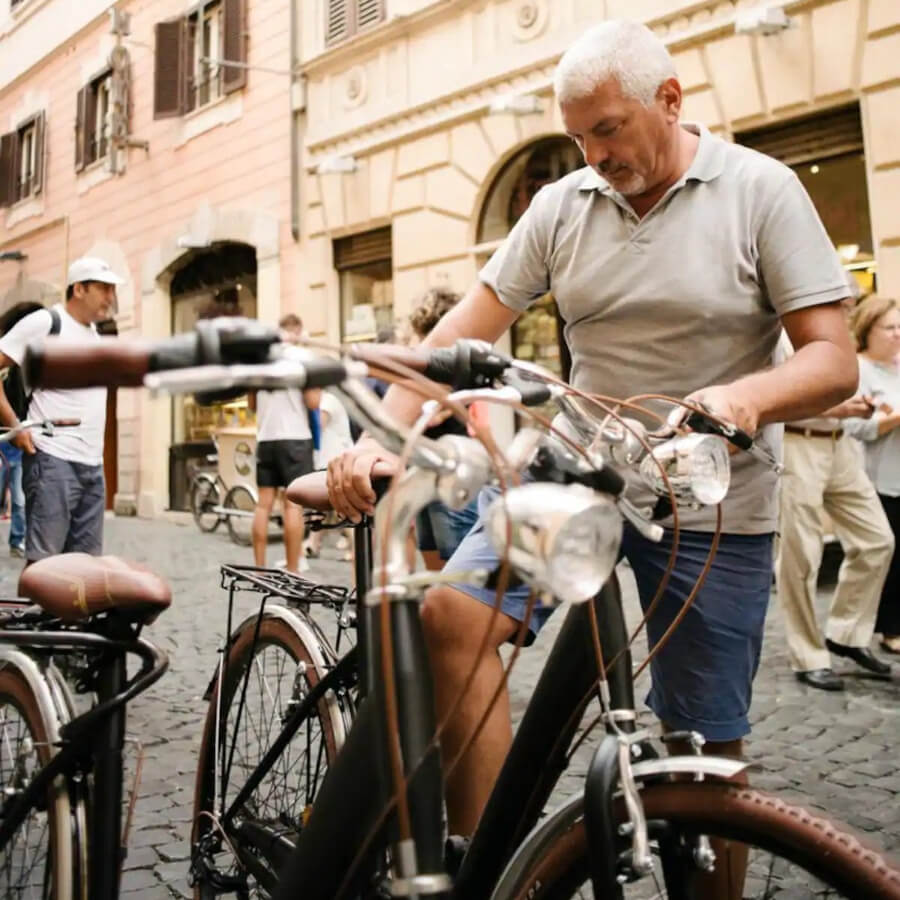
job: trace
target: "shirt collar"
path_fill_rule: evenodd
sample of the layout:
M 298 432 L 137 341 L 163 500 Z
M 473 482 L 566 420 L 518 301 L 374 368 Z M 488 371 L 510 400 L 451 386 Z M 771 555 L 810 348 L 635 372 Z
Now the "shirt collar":
M 681 127 L 698 135 L 700 140 L 694 159 L 686 172 L 673 187 L 679 187 L 691 180 L 709 182 L 721 175 L 724 169 L 724 141 L 710 133 L 703 124 L 684 122 Z M 578 190 L 589 191 L 596 190 L 605 194 L 615 192 L 607 180 L 603 178 L 594 167 L 585 167 L 584 175 Z

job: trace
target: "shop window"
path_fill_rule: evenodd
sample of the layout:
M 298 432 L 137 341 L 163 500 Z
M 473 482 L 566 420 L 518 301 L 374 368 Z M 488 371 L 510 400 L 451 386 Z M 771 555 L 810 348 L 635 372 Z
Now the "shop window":
M 336 240 L 334 244 L 334 264 L 340 276 L 341 334 L 344 341 L 374 341 L 381 330 L 393 328 L 394 318 L 391 243 L 391 228 L 387 227 Z
M 774 126 L 736 134 L 734 140 L 780 160 L 794 170 L 806 189 L 845 267 L 854 273 L 864 291 L 875 290 L 875 272 L 874 249 L 869 208 L 862 128 L 858 104 L 852 104 Z
M 385 20 L 385 0 L 326 0 L 325 44 L 330 46 L 368 29 Z
M 569 139 L 551 138 L 534 144 L 512 159 L 500 173 L 489 191 L 479 224 L 478 239 L 485 261 L 502 241 L 524 212 L 540 188 L 583 166 L 584 162 L 579 149 Z M 548 294 L 517 319 L 512 329 L 512 351 L 517 358 L 532 361 L 567 378 L 570 370 L 570 358 L 562 336 L 558 311 L 552 295 Z
M 184 17 L 156 24 L 154 99 L 154 119 L 180 116 L 211 103 L 222 96 L 243 88 L 247 82 L 247 59 L 246 0 L 207 0 Z
M 45 113 L 41 112 L 25 121 L 15 130 L 0 137 L 0 207 L 10 205 L 37 195 L 42 188 L 45 123 Z
M 256 256 L 253 248 L 244 244 L 224 243 L 193 254 L 175 274 L 170 285 L 172 304 L 172 332 L 179 333 L 192 331 L 199 319 L 225 315 L 237 315 L 255 318 L 257 311 L 256 290 Z M 254 426 L 255 419 L 246 397 L 230 398 L 226 402 L 204 405 L 197 404 L 192 396 L 177 396 L 173 402 L 173 443 L 177 445 L 208 441 L 222 428 Z

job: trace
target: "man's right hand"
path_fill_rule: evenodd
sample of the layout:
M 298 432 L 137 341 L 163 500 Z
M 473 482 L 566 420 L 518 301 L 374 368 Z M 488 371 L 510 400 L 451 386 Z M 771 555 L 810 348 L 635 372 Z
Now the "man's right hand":
M 25 430 L 11 439 L 11 443 L 26 453 L 32 455 L 36 453 L 36 448 L 33 441 L 33 437 L 30 430 Z
M 363 514 L 374 515 L 376 497 L 371 481 L 376 464 L 378 476 L 391 476 L 397 471 L 397 459 L 375 443 L 364 439 L 357 445 L 329 461 L 327 476 L 327 486 L 330 501 L 337 513 L 355 523 L 360 521 Z

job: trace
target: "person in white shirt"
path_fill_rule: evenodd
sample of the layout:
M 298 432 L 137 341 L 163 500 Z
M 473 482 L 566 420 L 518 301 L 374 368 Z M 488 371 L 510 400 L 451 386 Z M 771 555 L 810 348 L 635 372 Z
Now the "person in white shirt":
M 107 391 L 103 388 L 48 390 L 37 388 L 30 397 L 27 419 L 75 418 L 81 421 L 78 426 L 64 428 L 51 437 L 26 431 L 13 440 L 23 451 L 23 481 L 26 509 L 25 565 L 61 552 L 85 552 L 98 556 L 102 551 L 103 519 L 105 504 L 103 454 Z M 82 256 L 69 266 L 65 303 L 55 306 L 60 336 L 70 342 L 92 343 L 101 340 L 94 325 L 111 317 L 116 299 L 116 286 L 124 282 L 103 259 Z M 27 345 L 50 334 L 55 316 L 43 308 L 25 317 L 0 340 L 0 367 L 21 365 Z M 19 421 L 5 396 L 0 391 L 0 421 L 9 427 Z
M 303 509 L 284 497 L 283 489 L 296 478 L 313 471 L 313 442 L 309 419 L 309 410 L 318 408 L 321 396 L 321 389 L 261 391 L 256 393 L 257 432 L 256 469 L 259 495 L 252 526 L 252 537 L 255 565 L 265 566 L 269 521 L 277 492 L 281 492 L 282 498 L 286 570 L 296 573 L 301 571 L 301 551 L 304 535 Z M 288 314 L 279 321 L 284 341 L 298 341 L 302 335 L 302 322 L 296 315 Z
M 319 470 L 326 469 L 330 460 L 352 447 L 353 441 L 349 417 L 339 398 L 328 391 L 322 391 L 319 408 L 321 430 L 320 437 L 320 447 L 314 452 L 315 468 Z M 304 545 L 304 555 L 314 558 L 320 556 L 323 532 L 319 530 L 311 532 Z M 344 559 L 348 561 L 353 558 L 348 548 L 351 544 L 349 529 L 344 529 L 336 545 L 344 554 Z

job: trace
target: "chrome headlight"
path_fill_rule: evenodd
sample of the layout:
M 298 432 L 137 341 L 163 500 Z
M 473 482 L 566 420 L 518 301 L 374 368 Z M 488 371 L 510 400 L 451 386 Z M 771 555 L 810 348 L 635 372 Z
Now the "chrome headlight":
M 716 436 L 693 433 L 671 439 L 655 447 L 651 454 L 643 459 L 640 466 L 640 473 L 646 484 L 659 496 L 668 497 L 668 491 L 659 470 L 659 464 L 664 468 L 677 500 L 706 505 L 716 505 L 726 496 L 730 483 L 730 460 L 725 441 Z
M 486 528 L 495 550 L 502 556 L 508 544 L 508 556 L 516 574 L 529 585 L 562 601 L 581 602 L 591 599 L 609 578 L 617 560 L 622 531 L 621 516 L 610 498 L 580 485 L 564 485 L 545 483 L 533 483 L 513 488 L 496 499 L 487 511 Z

